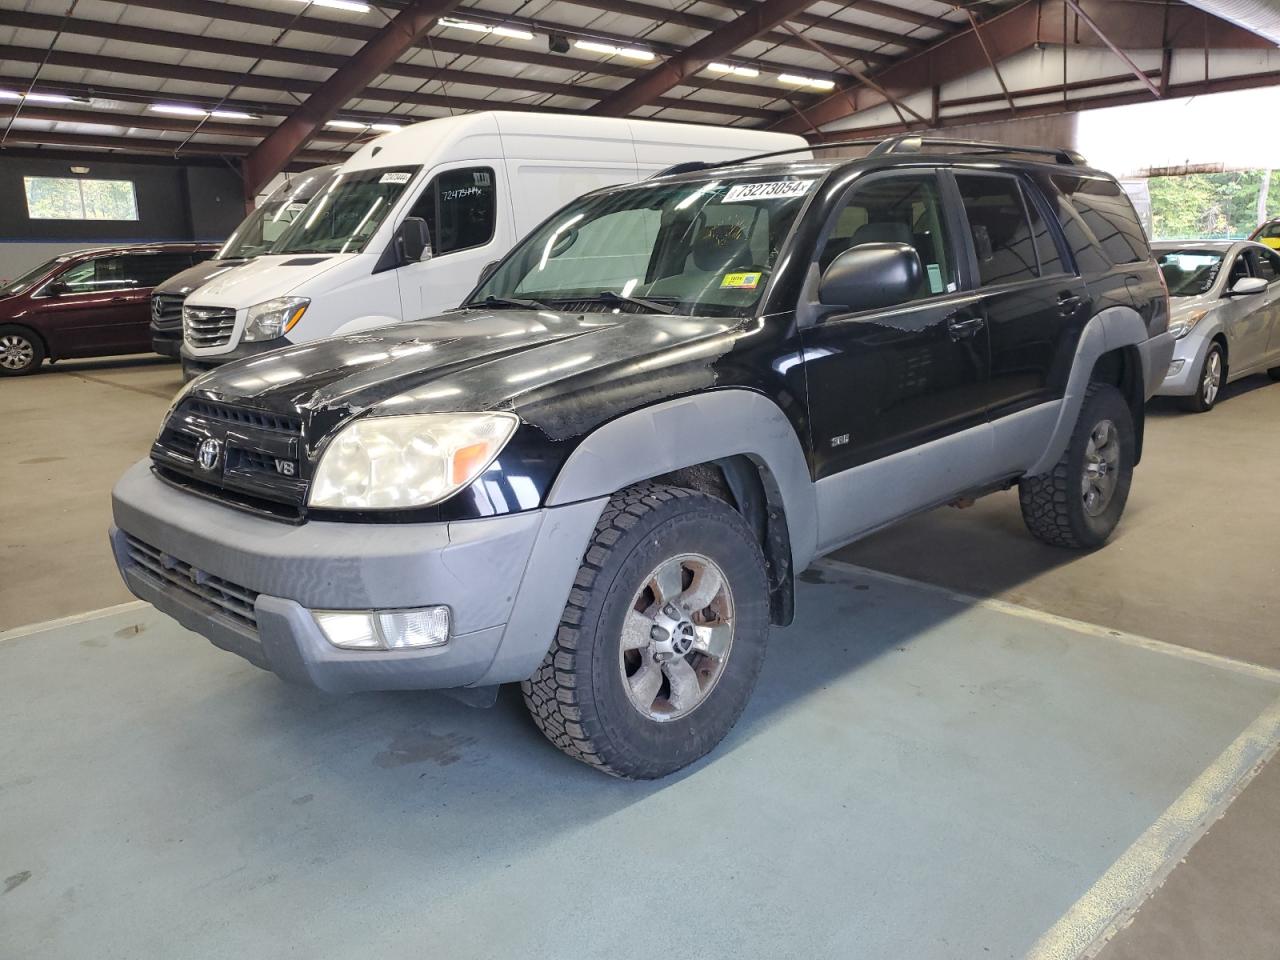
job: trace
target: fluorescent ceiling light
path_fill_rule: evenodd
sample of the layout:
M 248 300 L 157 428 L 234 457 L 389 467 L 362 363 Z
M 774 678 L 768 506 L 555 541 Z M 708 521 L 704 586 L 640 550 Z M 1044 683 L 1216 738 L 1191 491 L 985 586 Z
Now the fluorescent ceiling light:
M 235 110 L 228 110 L 216 109 L 211 111 L 210 115 L 215 118 L 222 119 L 256 119 L 255 115 Z
M 397 131 L 401 129 L 401 125 L 390 123 L 372 123 L 370 125 L 371 129 L 387 132 Z
M 367 13 L 371 11 L 371 6 L 367 3 L 356 0 L 298 0 L 298 2 L 307 3 L 312 3 L 316 6 L 326 7 L 350 12 Z
M 5 89 L 0 91 L 0 99 L 27 100 L 34 102 L 57 103 L 71 103 L 76 101 L 70 96 L 51 94 L 29 93 L 25 94 L 15 91 Z
M 443 27 L 452 28 L 522 40 L 534 40 L 534 33 L 524 28 L 501 25 L 495 25 L 449 17 L 441 17 L 437 19 L 437 24 Z
M 22 94 L 9 90 L 0 90 L 0 99 L 22 99 Z
M 722 74 L 730 74 L 743 77 L 754 78 L 759 76 L 759 72 L 756 68 L 735 65 L 717 62 L 709 63 L 706 69 L 712 72 Z
M 653 52 L 642 48 L 628 47 L 623 47 L 613 44 L 590 40 L 579 39 L 574 41 L 574 45 L 580 49 L 613 56 L 619 56 L 639 60 L 652 60 L 655 56 Z
M 153 112 L 183 116 L 202 117 L 207 115 L 205 110 L 191 106 L 171 104 L 153 104 L 148 108 Z
M 782 74 L 778 76 L 778 81 L 788 85 L 820 90 L 830 90 L 834 88 L 834 81 L 827 79 L 814 78 L 788 74 Z
M 357 130 L 361 130 L 366 129 L 368 125 L 364 123 L 346 120 L 331 120 L 326 123 L 326 126 L 340 129 Z

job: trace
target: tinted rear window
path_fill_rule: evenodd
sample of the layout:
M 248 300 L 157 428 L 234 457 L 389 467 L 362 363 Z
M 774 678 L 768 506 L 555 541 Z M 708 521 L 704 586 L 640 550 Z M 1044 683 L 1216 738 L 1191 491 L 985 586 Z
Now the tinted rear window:
M 1148 260 L 1150 256 L 1147 238 L 1131 202 L 1117 182 L 1105 178 L 1057 174 L 1052 177 L 1053 182 L 1075 211 L 1110 264 L 1122 264 Z

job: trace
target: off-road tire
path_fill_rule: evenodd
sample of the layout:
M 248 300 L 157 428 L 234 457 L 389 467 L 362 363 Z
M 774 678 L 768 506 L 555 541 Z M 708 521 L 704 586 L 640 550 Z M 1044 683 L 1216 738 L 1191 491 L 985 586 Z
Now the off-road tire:
M 764 559 L 757 540 L 740 514 L 724 501 L 699 491 L 646 482 L 615 493 L 603 511 L 584 556 L 551 647 L 535 675 L 521 685 L 527 709 L 543 734 L 564 753 L 610 775 L 630 779 L 655 779 L 669 774 L 703 757 L 727 735 L 746 705 L 763 663 L 769 624 L 769 593 Z M 733 643 L 719 679 L 693 713 L 661 723 L 642 715 L 628 699 L 619 665 L 623 617 L 649 572 L 669 558 L 696 551 L 716 562 L 733 592 Z
M 1136 446 L 1132 413 L 1118 389 L 1108 384 L 1093 383 L 1089 387 L 1075 427 L 1062 457 L 1048 472 L 1032 477 L 1025 477 L 1019 483 L 1019 499 L 1025 525 L 1032 535 L 1049 545 L 1072 549 L 1096 549 L 1105 543 L 1117 525 L 1125 507 L 1132 479 Z M 1099 516 L 1090 516 L 1085 509 L 1082 486 L 1086 452 L 1090 436 L 1099 422 L 1110 419 L 1115 426 L 1120 444 L 1119 479 L 1109 504 Z
M 1192 413 L 1207 413 L 1215 407 L 1225 383 L 1226 370 L 1225 363 L 1225 354 L 1220 344 L 1215 342 L 1210 344 L 1209 348 L 1196 374 L 1196 388 L 1193 394 L 1179 398 L 1180 405 L 1183 410 Z M 1205 375 L 1214 354 L 1218 355 L 1222 373 L 1222 379 L 1212 401 L 1206 401 L 1204 394 L 1205 388 Z
M 19 376 L 28 375 L 38 370 L 46 356 L 45 346 L 41 338 L 31 330 L 19 325 L 0 325 L 0 349 L 2 349 L 7 339 L 16 339 L 26 344 L 30 358 L 23 366 L 15 367 L 0 362 L 0 376 Z

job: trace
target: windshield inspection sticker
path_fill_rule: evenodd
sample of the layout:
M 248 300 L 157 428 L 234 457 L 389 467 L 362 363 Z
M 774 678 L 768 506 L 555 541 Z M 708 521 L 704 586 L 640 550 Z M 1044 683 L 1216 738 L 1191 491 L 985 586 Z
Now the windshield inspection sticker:
M 723 289 L 756 290 L 762 274 L 758 272 L 740 272 L 725 274 L 719 286 Z
M 411 178 L 411 173 L 407 172 L 387 172 L 382 175 L 379 181 L 380 184 L 404 184 L 409 182 Z
M 733 185 L 723 198 L 722 203 L 744 202 L 753 200 L 790 198 L 804 196 L 814 182 L 813 180 L 784 180 Z

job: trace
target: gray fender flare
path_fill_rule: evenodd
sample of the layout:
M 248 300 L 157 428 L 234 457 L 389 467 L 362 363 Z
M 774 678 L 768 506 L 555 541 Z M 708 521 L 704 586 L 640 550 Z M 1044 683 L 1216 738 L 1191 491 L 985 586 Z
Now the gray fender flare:
M 589 435 L 567 459 L 546 500 L 549 507 L 608 496 L 634 483 L 678 469 L 742 454 L 767 471 L 766 482 L 775 485 L 785 511 L 794 571 L 804 570 L 817 552 L 817 500 L 806 457 L 795 429 L 781 409 L 764 395 L 744 389 L 728 388 L 655 404 L 606 423 Z
M 1106 353 L 1125 346 L 1141 347 L 1149 341 L 1150 336 L 1141 315 L 1131 307 L 1117 306 L 1101 311 L 1090 320 L 1082 332 L 1072 364 L 1064 397 L 1056 424 L 1043 454 L 1026 472 L 1031 477 L 1048 471 L 1059 459 L 1066 448 L 1082 408 L 1092 372 L 1099 358 Z M 1150 351 L 1143 350 L 1143 396 L 1148 398 L 1163 377 L 1163 370 L 1155 380 L 1156 372 L 1150 368 Z

